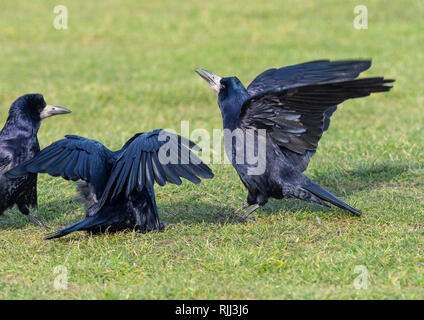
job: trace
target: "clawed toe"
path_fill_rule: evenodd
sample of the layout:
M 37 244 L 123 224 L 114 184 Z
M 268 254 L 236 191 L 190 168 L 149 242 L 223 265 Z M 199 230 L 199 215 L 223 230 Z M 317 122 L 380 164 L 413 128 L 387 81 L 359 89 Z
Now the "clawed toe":
M 28 214 L 28 216 L 33 223 L 47 230 L 48 231 L 52 230 L 51 229 L 51 228 L 47 226 L 44 222 L 38 219 L 32 215 L 30 214 Z
M 167 228 L 173 227 L 173 224 L 171 224 L 167 222 L 161 222 L 160 224 L 159 231 L 161 232 L 165 230 Z
M 232 219 L 233 224 L 234 223 L 244 223 L 251 222 L 255 222 L 257 221 L 253 218 L 247 218 L 249 217 L 244 218 L 241 216 L 239 216 Z
M 219 212 L 216 216 L 217 219 L 225 220 L 230 217 L 230 214 L 220 213 Z

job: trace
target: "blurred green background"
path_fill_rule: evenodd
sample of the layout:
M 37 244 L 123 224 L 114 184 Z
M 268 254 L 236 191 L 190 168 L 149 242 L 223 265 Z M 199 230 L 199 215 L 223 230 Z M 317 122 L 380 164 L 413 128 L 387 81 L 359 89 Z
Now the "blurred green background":
M 373 58 L 373 65 L 366 75 L 396 78 L 395 88 L 389 93 L 345 102 L 333 117 L 330 130 L 325 134 L 306 174 L 314 180 L 364 212 L 359 220 L 335 208 L 330 209 L 295 201 L 271 201 L 246 224 L 227 224 L 216 221 L 216 214 L 232 210 L 244 201 L 247 193 L 233 168 L 227 165 L 212 165 L 216 177 L 197 186 L 188 183 L 156 189 L 160 218 L 174 225 L 164 232 L 141 235 L 131 232 L 100 236 L 78 233 L 56 241 L 43 242 L 44 231 L 34 226 L 15 209 L 0 217 L 0 298 L 158 299 L 163 298 L 192 299 L 309 299 L 424 298 L 424 143 L 423 124 L 424 2 L 417 0 L 401 1 L 293 1 L 117 1 L 29 1 L 2 0 L 0 8 L 0 118 L 4 121 L 11 103 L 20 95 L 30 92 L 42 92 L 47 102 L 73 109 L 73 114 L 45 120 L 39 132 L 40 145 L 44 147 L 67 134 L 76 134 L 98 140 L 115 150 L 135 133 L 158 128 L 173 128 L 179 131 L 181 120 L 189 120 L 191 129 L 204 128 L 211 132 L 222 127 L 216 96 L 194 72 L 195 67 L 201 67 L 223 76 L 236 75 L 246 85 L 265 69 L 319 59 Z M 58 178 L 39 176 L 39 216 L 56 229 L 84 217 L 82 205 L 75 201 L 75 184 Z M 356 30 L 353 26 L 355 6 L 360 4 L 368 7 L 368 30 Z M 68 30 L 56 30 L 53 26 L 55 5 L 65 5 L 68 10 Z M 354 286 L 356 266 L 366 266 L 368 289 L 357 290 Z M 58 290 L 54 287 L 56 266 L 67 268 L 68 287 Z

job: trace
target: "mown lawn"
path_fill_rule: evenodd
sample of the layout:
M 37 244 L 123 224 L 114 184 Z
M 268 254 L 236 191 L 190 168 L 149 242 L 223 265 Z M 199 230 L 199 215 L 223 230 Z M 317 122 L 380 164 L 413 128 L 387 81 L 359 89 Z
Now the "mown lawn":
M 66 134 L 76 134 L 99 140 L 112 149 L 117 149 L 135 133 L 156 128 L 173 128 L 179 131 L 181 120 L 189 120 L 191 129 L 204 128 L 210 132 L 223 126 L 215 95 L 194 72 L 195 67 L 202 67 L 223 76 L 236 75 L 246 84 L 264 69 L 319 59 L 373 58 L 373 66 L 365 75 L 381 75 L 398 80 L 391 92 L 345 103 L 333 117 L 330 130 L 325 134 L 307 172 L 308 176 L 365 212 L 361 218 L 350 217 L 336 207 L 330 209 L 295 201 L 273 201 L 255 214 L 254 220 L 244 224 L 220 223 L 214 216 L 240 206 L 247 193 L 230 165 L 211 165 L 217 177 L 196 186 L 188 183 L 156 189 L 161 219 L 174 225 L 162 233 L 138 234 L 133 232 L 96 236 L 79 233 L 54 241 L 43 241 L 44 232 L 14 209 L 0 217 L 0 298 L 23 299 L 118 299 L 296 299 L 353 299 L 424 298 L 424 96 L 423 92 L 424 32 L 424 4 L 421 0 L 398 1 L 276 1 L 117 1 L 30 1 L 2 0 L 0 9 L 0 119 L 5 120 L 9 106 L 16 97 L 28 92 L 42 92 L 48 102 L 73 109 L 73 114 L 46 120 L 38 134 L 42 148 Z M 39 216 L 56 229 L 84 217 L 82 205 L 75 201 L 75 184 L 58 178 L 39 176 Z M 354 6 L 365 3 L 368 8 L 368 30 L 353 29 Z M 68 30 L 55 30 L 53 7 L 62 3 L 68 7 Z M 56 289 L 54 283 L 58 266 L 66 267 L 68 282 L 67 289 Z M 368 271 L 368 287 L 361 290 L 355 289 L 356 268 Z

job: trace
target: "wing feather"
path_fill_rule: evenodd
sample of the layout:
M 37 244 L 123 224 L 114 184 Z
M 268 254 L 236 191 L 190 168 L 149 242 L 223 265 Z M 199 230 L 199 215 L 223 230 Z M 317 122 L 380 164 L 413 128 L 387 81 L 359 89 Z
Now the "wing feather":
M 7 174 L 10 178 L 14 178 L 31 173 L 47 173 L 53 176 L 61 176 L 67 180 L 83 180 L 93 185 L 95 192 L 99 198 L 104 190 L 108 176 L 108 172 L 110 165 L 109 161 L 113 154 L 112 152 L 96 141 L 77 136 L 69 135 L 63 139 L 55 142 L 41 151 L 32 159 L 10 170 Z
M 329 81 L 353 79 L 357 77 L 360 73 L 368 69 L 371 65 L 371 60 L 343 60 L 339 61 L 319 60 L 284 67 L 277 69 L 269 69 L 258 75 L 247 88 L 248 93 L 252 96 L 266 90 L 274 87 L 289 86 L 300 84 L 305 85 L 320 82 L 329 82 Z
M 393 87 L 387 84 L 394 81 L 380 77 L 352 80 L 341 80 L 303 85 L 299 84 L 291 86 L 276 87 L 260 93 L 247 99 L 243 104 L 238 121 L 239 127 L 246 128 L 267 129 L 269 136 L 279 146 L 300 154 L 310 151 L 314 152 L 323 133 L 328 128 L 330 115 L 335 111 L 335 106 L 348 99 L 367 96 L 375 92 L 388 91 Z
M 101 199 L 101 204 L 119 197 L 125 189 L 124 196 L 130 196 L 136 189 L 140 191 L 144 188 L 152 190 L 155 182 L 162 186 L 169 182 L 177 185 L 181 184 L 181 177 L 186 179 L 194 183 L 199 183 L 201 178 L 212 178 L 213 174 L 209 167 L 200 160 L 191 150 L 200 149 L 194 143 L 187 139 L 174 134 L 158 129 L 147 133 L 139 134 L 128 141 L 124 146 L 119 157 L 115 163 Z M 168 148 L 168 152 L 161 154 L 162 148 Z M 173 155 L 168 159 L 163 159 L 164 155 L 168 156 Z

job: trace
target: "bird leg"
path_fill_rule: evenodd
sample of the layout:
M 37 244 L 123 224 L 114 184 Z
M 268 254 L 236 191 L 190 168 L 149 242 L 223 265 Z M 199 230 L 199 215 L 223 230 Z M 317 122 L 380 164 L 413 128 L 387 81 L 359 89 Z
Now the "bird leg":
M 238 217 L 237 218 L 236 220 L 241 222 L 246 221 L 247 217 L 261 206 L 259 204 L 255 204 L 254 206 L 247 211 L 242 215 Z
M 219 213 L 218 216 L 222 218 L 226 218 L 234 215 L 245 209 L 250 206 L 248 203 L 247 203 L 242 206 L 234 210 L 227 214 Z
M 27 205 L 18 204 L 18 208 L 21 213 L 28 216 L 33 223 L 47 230 L 51 230 L 51 228 L 49 227 L 43 222 L 35 217 L 36 216 L 31 215 L 30 211 Z
M 45 224 L 45 223 L 38 219 L 34 216 L 30 214 L 28 214 L 28 216 L 33 223 L 49 231 L 50 230 L 52 229 Z

